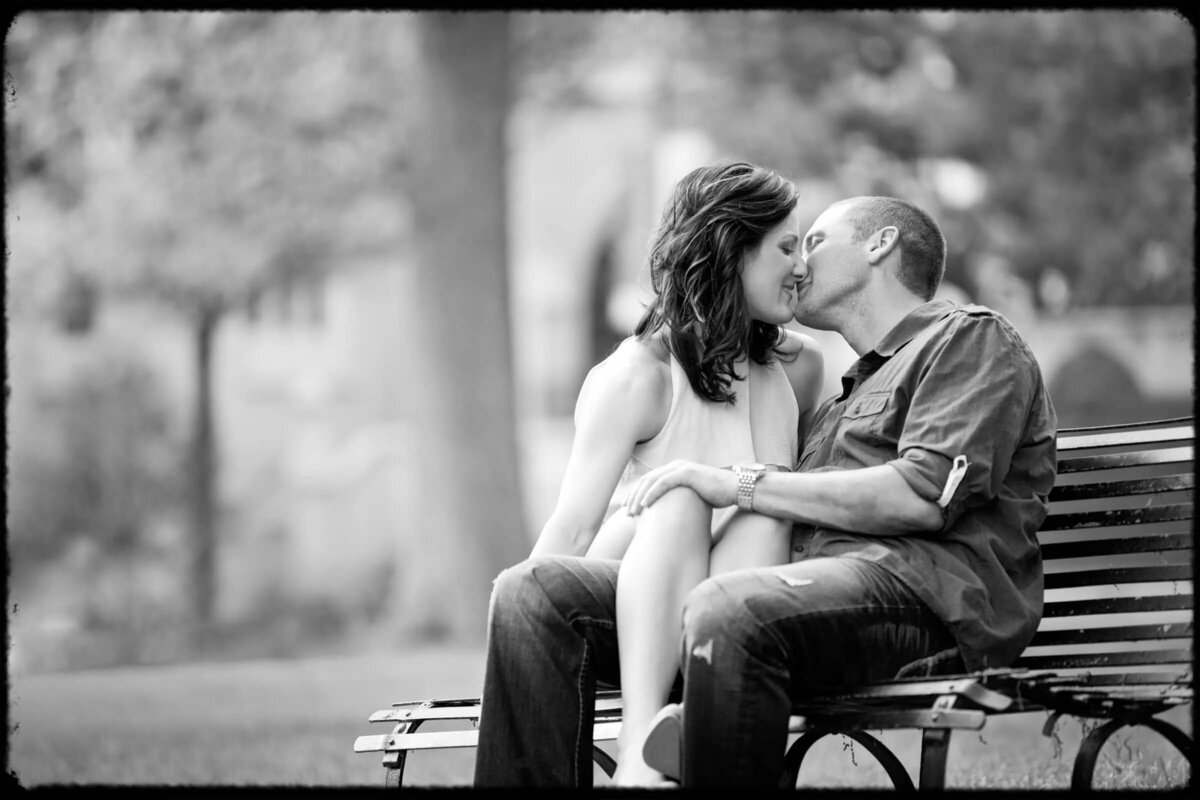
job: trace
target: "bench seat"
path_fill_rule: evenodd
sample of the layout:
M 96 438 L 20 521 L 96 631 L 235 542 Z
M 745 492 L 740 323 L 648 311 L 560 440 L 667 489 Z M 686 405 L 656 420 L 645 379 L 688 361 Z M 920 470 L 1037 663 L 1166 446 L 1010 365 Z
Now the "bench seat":
M 1050 512 L 1039 533 L 1046 580 L 1044 616 L 1035 638 L 1011 667 L 957 675 L 887 681 L 830 696 L 807 698 L 794 704 L 788 730 L 800 736 L 787 748 L 781 786 L 794 786 L 805 754 L 823 736 L 840 733 L 861 744 L 878 759 L 898 789 L 943 789 L 951 731 L 982 729 L 990 715 L 1044 711 L 1049 714 L 1044 733 L 1049 736 L 1061 714 L 1105 721 L 1085 736 L 1073 765 L 1072 789 L 1089 789 L 1104 741 L 1123 726 L 1144 725 L 1163 735 L 1191 761 L 1192 738 L 1156 715 L 1192 700 L 1193 622 L 1192 554 L 1193 420 L 1189 418 L 1059 431 L 1057 481 L 1050 497 Z M 387 784 L 400 785 L 408 751 L 476 745 L 480 702 L 474 698 L 404 702 L 371 715 L 370 721 L 394 724 L 391 733 L 358 737 L 355 752 L 382 752 Z M 615 763 L 598 743 L 617 739 L 622 703 L 616 690 L 597 693 L 593 753 L 595 762 L 611 776 Z M 917 729 L 922 737 L 918 786 L 892 752 L 868 730 Z M 424 723 L 437 720 L 466 725 L 463 730 L 416 732 Z

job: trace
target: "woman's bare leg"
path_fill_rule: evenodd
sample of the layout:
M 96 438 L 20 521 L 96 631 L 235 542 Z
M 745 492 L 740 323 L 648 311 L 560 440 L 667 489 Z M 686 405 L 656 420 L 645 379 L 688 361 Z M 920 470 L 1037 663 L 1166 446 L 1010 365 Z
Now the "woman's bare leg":
M 673 489 L 639 514 L 636 533 L 622 562 L 617 581 L 617 627 L 621 688 L 623 707 L 621 729 L 617 740 L 618 764 L 612 779 L 616 785 L 643 786 L 664 783 L 664 776 L 646 765 L 642 757 L 642 746 L 654 715 L 665 705 L 679 669 L 679 650 L 683 601 L 687 594 L 707 576 L 712 543 L 710 506 L 689 489 Z
M 718 533 L 718 537 L 711 549 L 709 575 L 715 575 L 742 569 L 783 564 L 789 562 L 792 522 L 767 517 L 756 513 L 739 511 L 733 515 Z
M 632 540 L 636 530 L 636 520 L 628 515 L 623 507 L 616 510 L 603 524 L 586 552 L 586 557 L 622 560 Z

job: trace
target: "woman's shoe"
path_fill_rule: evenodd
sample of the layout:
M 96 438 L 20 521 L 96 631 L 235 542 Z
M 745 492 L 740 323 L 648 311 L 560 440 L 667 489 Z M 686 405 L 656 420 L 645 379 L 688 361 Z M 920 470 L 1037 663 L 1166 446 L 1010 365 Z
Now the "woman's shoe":
M 676 781 L 680 780 L 682 756 L 682 724 L 683 706 L 678 703 L 669 703 L 658 712 L 652 721 L 649 732 L 643 746 L 643 759 L 647 765 L 663 774 L 666 778 Z

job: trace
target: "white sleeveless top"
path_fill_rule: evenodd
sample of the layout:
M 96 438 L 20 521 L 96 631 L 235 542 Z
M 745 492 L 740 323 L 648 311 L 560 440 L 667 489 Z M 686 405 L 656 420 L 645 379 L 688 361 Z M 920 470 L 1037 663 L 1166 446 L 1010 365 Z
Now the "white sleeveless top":
M 793 470 L 797 461 L 799 411 L 794 392 L 781 364 L 776 359 L 764 367 L 745 357 L 736 364 L 735 371 L 743 379 L 731 381 L 729 388 L 737 398 L 733 404 L 705 400 L 694 392 L 680 363 L 672 354 L 669 358 L 672 389 L 670 410 L 663 428 L 652 438 L 635 446 L 606 511 L 605 520 L 622 505 L 628 493 L 646 473 L 675 459 L 683 459 L 718 467 L 754 462 L 782 465 Z M 736 506 L 714 510 L 712 531 L 717 531 L 736 510 Z

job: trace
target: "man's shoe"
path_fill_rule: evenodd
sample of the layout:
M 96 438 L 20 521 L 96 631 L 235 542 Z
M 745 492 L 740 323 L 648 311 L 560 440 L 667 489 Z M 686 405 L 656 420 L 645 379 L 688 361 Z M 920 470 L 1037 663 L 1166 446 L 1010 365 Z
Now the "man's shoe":
M 643 746 L 643 759 L 647 765 L 663 774 L 666 778 L 676 781 L 680 781 L 682 756 L 682 726 L 683 706 L 678 703 L 670 703 L 663 707 L 652 720 L 649 732 Z

